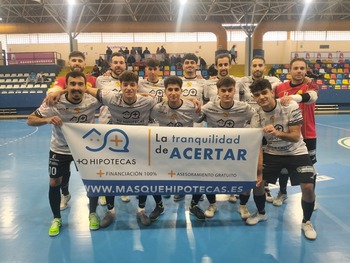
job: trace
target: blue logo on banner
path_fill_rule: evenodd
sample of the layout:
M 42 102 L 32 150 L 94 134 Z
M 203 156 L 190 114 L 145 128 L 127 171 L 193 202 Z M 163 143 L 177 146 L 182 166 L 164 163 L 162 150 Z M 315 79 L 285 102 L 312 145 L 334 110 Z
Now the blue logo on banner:
M 93 128 L 81 138 L 85 139 L 85 140 L 90 143 L 99 144 L 99 142 L 102 142 L 102 145 L 95 147 L 86 146 L 85 148 L 90 151 L 95 152 L 101 151 L 102 150 L 107 146 L 110 151 L 117 152 L 129 152 L 128 147 L 129 143 L 129 139 L 126 133 L 123 131 L 119 129 L 113 129 L 109 131 L 104 135 L 103 140 L 101 140 L 102 135 L 97 129 Z

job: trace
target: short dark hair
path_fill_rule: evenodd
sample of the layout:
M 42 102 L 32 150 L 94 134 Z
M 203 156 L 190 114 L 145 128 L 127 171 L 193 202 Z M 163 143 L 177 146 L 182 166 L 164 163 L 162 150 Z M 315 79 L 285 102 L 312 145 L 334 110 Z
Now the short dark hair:
M 86 58 L 84 54 L 85 53 L 83 53 L 79 51 L 72 51 L 69 55 L 69 59 L 72 57 L 80 57 L 84 59 L 85 60 Z
M 156 59 L 152 58 L 148 58 L 150 59 L 147 59 L 145 64 L 147 68 L 148 67 L 159 67 L 160 63 L 160 61 Z
M 182 59 L 182 63 L 183 62 L 186 60 L 194 60 L 197 64 L 198 62 L 198 57 L 193 53 L 188 53 L 184 54 L 184 55 Z
M 83 77 L 84 79 L 85 85 L 86 83 L 86 78 L 85 74 L 79 71 L 72 71 L 66 74 L 66 84 L 68 84 L 68 81 L 69 77 L 75 78 L 79 77 Z
M 215 57 L 215 65 L 217 65 L 219 59 L 226 58 L 228 58 L 229 62 L 229 64 L 231 64 L 231 60 L 230 55 L 229 53 L 222 53 L 224 54 L 220 54 Z
M 293 63 L 297 61 L 304 62 L 306 67 L 306 70 L 308 65 L 305 59 L 303 58 L 295 58 L 291 60 L 290 63 L 290 68 L 291 68 Z
M 216 84 L 217 88 L 218 89 L 222 87 L 223 86 L 231 86 L 231 84 L 234 88 L 236 84 L 236 81 L 232 78 L 228 76 L 226 77 L 224 77 L 219 79 Z
M 263 61 L 265 65 L 265 58 L 261 56 L 254 56 L 251 60 L 251 62 L 256 59 L 259 59 Z
M 120 52 L 114 52 L 110 57 L 108 62 L 111 62 L 113 57 L 116 57 L 114 56 L 119 57 L 123 57 L 125 62 L 126 62 L 126 59 L 124 54 Z
M 164 80 L 164 85 L 166 90 L 169 84 L 177 84 L 181 89 L 182 87 L 183 82 L 181 78 L 177 76 L 170 76 Z
M 272 87 L 270 82 L 266 79 L 258 79 L 260 80 L 256 80 L 249 86 L 251 93 L 254 93 L 258 91 L 261 91 L 267 88 L 271 90 L 272 90 Z
M 133 82 L 139 83 L 138 82 L 138 77 L 134 72 L 126 70 L 125 72 L 124 70 L 124 72 L 120 74 L 119 79 L 120 83 L 128 81 Z

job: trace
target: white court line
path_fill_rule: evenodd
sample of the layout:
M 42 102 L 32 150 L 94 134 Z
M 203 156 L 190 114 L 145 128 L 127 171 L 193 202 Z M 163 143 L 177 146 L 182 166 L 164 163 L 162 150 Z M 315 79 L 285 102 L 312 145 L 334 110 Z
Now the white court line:
M 10 141 L 6 142 L 5 142 L 2 144 L 0 144 L 0 147 L 5 145 L 13 143 L 19 141 L 23 139 L 25 139 L 33 135 L 37 132 L 39 128 L 37 127 L 35 127 L 35 130 L 31 133 L 26 135 L 19 138 L 16 138 Z
M 350 129 L 343 128 L 335 126 L 329 125 L 324 124 L 316 123 L 316 125 L 320 125 L 321 126 L 333 128 L 341 130 L 348 131 L 350 132 Z
M 332 213 L 328 210 L 318 204 L 318 210 L 322 211 L 326 216 L 332 220 L 344 230 L 350 233 L 350 226 L 349 226 L 345 223 L 342 221 Z

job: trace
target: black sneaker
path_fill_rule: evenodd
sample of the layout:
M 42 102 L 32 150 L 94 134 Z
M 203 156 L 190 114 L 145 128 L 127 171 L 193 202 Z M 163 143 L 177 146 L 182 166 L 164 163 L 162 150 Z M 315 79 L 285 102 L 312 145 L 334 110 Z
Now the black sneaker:
M 151 221 L 156 221 L 158 219 L 159 215 L 163 214 L 164 212 L 164 208 L 163 204 L 162 207 L 158 205 L 156 205 L 155 209 L 150 213 L 149 217 Z
M 205 216 L 203 211 L 196 205 L 192 206 L 190 206 L 189 210 L 191 214 L 195 216 L 198 220 L 205 220 Z
M 175 201 L 179 201 L 185 198 L 185 195 L 174 195 L 173 201 L 174 200 Z

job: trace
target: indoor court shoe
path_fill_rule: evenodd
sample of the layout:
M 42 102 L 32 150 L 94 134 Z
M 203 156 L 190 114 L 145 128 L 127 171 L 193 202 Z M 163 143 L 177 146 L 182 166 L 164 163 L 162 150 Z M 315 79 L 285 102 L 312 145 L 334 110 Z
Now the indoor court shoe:
M 237 202 L 237 198 L 235 194 L 231 194 L 229 197 L 228 201 L 231 203 L 236 203 Z
M 140 212 L 137 212 L 137 218 L 140 220 L 143 225 L 148 226 L 151 224 L 151 220 L 150 219 L 146 214 L 145 210 L 141 210 Z
M 271 203 L 273 203 L 274 199 L 272 195 L 271 194 L 270 190 L 265 189 L 266 197 L 266 202 Z
M 273 205 L 276 206 L 282 206 L 282 205 L 287 198 L 288 198 L 287 194 L 283 194 L 279 191 L 277 196 L 273 201 Z
M 190 213 L 190 214 L 194 215 L 197 219 L 198 220 L 205 220 L 205 216 L 202 210 L 196 205 L 192 206 L 192 204 L 189 209 Z
M 250 213 L 246 205 L 239 205 L 238 209 L 238 213 L 239 212 L 242 219 L 242 220 L 246 220 L 250 217 Z
M 100 196 L 99 199 L 99 203 L 101 206 L 105 206 L 106 204 L 106 197 L 104 196 Z
M 98 230 L 100 228 L 100 224 L 98 215 L 95 213 L 90 213 L 89 218 L 89 226 L 90 230 Z
M 313 227 L 312 223 L 309 221 L 305 222 L 307 223 L 302 223 L 302 229 L 306 238 L 310 240 L 315 240 L 317 238 L 317 234 Z
M 124 202 L 130 202 L 130 200 L 129 196 L 121 196 L 121 201 Z
M 108 208 L 106 212 L 106 213 L 100 224 L 100 227 L 107 227 L 111 224 L 114 219 L 116 214 L 115 209 L 114 207 L 113 209 L 109 210 Z
M 62 219 L 60 218 L 54 218 L 49 229 L 49 236 L 53 237 L 58 235 L 60 232 L 60 231 L 62 224 Z
M 168 199 L 172 196 L 170 195 L 163 195 L 163 198 Z
M 185 195 L 174 195 L 174 199 L 173 197 L 174 201 L 179 201 L 184 199 L 185 197 Z
M 155 209 L 151 212 L 149 217 L 151 221 L 156 221 L 160 215 L 164 213 L 164 205 L 160 206 L 161 205 L 156 205 Z
M 217 205 L 215 204 L 210 204 L 208 208 L 204 213 L 205 217 L 209 218 L 213 218 L 215 213 L 218 209 L 217 210 Z
M 202 194 L 199 200 L 200 201 L 204 201 L 204 195 Z
M 71 198 L 71 195 L 70 194 L 66 195 L 61 194 L 60 210 L 64 210 L 68 207 L 68 203 Z
M 261 221 L 266 221 L 267 219 L 267 215 L 265 214 L 261 214 L 257 212 L 255 213 L 254 213 L 252 217 L 250 217 L 246 220 L 246 224 L 251 225 L 255 225 Z

